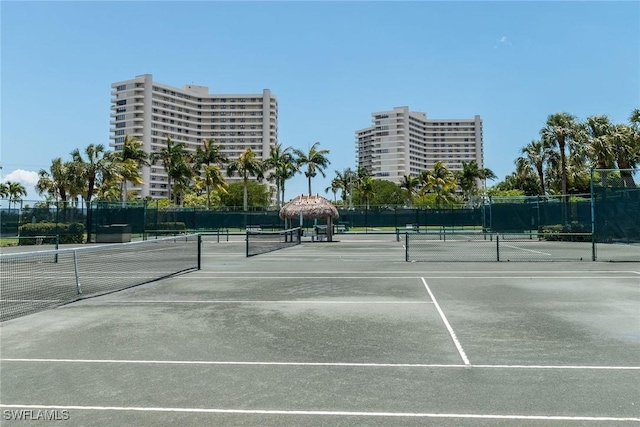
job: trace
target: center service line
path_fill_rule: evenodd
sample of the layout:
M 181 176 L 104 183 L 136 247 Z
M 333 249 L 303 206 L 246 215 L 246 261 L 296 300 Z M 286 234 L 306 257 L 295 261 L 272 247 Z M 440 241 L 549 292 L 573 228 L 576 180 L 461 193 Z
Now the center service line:
M 434 296 L 429 287 L 424 277 L 420 277 L 423 283 L 443 321 L 446 327 L 449 332 L 452 339 L 465 365 L 469 366 L 470 362 L 465 353 L 456 335 L 448 321 L 445 315 Z

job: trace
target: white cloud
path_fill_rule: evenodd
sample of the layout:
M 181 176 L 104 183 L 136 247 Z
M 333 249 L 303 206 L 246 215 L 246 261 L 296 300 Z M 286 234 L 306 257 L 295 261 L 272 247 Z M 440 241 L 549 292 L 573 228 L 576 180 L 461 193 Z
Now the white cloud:
M 511 42 L 508 40 L 507 36 L 502 36 L 501 38 L 497 39 L 497 43 L 498 42 L 502 45 L 511 46 Z
M 33 187 L 36 185 L 39 178 L 37 172 L 18 169 L 2 177 L 2 182 L 12 181 L 20 183 L 26 186 Z

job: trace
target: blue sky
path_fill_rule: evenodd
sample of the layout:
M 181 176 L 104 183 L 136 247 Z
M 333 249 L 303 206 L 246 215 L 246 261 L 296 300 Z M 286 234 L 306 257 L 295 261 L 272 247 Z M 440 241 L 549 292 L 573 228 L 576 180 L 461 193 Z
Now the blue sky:
M 313 179 L 313 192 L 323 194 L 335 171 L 355 166 L 355 131 L 371 125 L 371 113 L 405 105 L 432 118 L 469 118 L 479 113 L 484 122 L 485 166 L 493 170 L 501 180 L 512 171 L 520 149 L 536 138 L 548 115 L 563 110 L 583 119 L 592 114 L 607 114 L 615 122 L 626 122 L 632 109 L 640 107 L 640 2 L 328 2 L 118 2 L 1 2 L 1 144 L 2 178 L 26 183 L 31 201 L 40 198 L 30 185 L 36 171 L 49 168 L 53 157 L 69 158 L 70 151 L 95 143 L 109 144 L 110 83 L 149 73 L 159 82 L 175 86 L 190 83 L 209 87 L 211 93 L 260 93 L 264 87 L 272 90 L 279 100 L 279 142 L 305 150 L 316 141 L 331 152 L 327 178 Z M 306 192 L 306 180 L 301 174 L 287 182 L 287 198 Z

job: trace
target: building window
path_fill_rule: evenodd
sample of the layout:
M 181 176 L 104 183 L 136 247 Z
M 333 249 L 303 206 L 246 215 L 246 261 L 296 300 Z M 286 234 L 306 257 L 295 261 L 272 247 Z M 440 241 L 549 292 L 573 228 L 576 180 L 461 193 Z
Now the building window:
M 122 91 L 126 90 L 126 85 L 119 85 L 121 86 L 117 86 L 116 90 L 118 91 Z

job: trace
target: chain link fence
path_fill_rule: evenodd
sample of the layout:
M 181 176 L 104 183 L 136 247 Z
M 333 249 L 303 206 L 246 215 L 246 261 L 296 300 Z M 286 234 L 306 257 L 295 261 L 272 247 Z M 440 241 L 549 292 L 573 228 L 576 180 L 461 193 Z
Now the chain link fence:
M 465 232 L 479 245 L 485 245 L 486 239 L 499 234 L 506 240 L 534 240 L 538 242 L 557 243 L 559 234 L 565 234 L 569 240 L 572 234 L 589 234 L 593 245 L 589 257 L 580 252 L 578 258 L 572 255 L 570 259 L 592 259 L 616 261 L 640 261 L 640 173 L 638 169 L 622 170 L 592 170 L 591 193 L 565 196 L 478 197 L 466 205 L 415 207 L 396 206 L 392 205 L 339 209 L 340 218 L 335 222 L 337 233 L 352 232 L 365 233 L 419 231 L 425 235 L 442 230 Z M 253 208 L 246 212 L 238 208 L 221 207 L 214 209 L 164 207 L 157 200 L 128 203 L 95 203 L 92 207 L 92 223 L 87 226 L 92 236 L 102 227 L 117 224 L 128 224 L 133 235 L 160 234 L 165 230 L 204 231 L 243 231 L 248 228 L 274 231 L 286 229 L 286 224 L 279 218 L 278 210 Z M 78 222 L 86 225 L 87 207 L 81 204 L 74 206 L 68 204 L 19 201 L 10 207 L 2 206 L 2 236 L 18 236 L 21 224 L 45 222 L 65 223 Z M 311 230 L 318 221 L 305 220 L 291 225 Z M 413 236 L 417 239 L 432 240 L 423 236 Z M 472 233 L 481 233 L 481 241 Z M 507 259 L 519 259 L 514 255 Z

